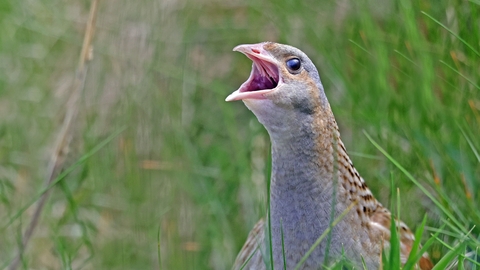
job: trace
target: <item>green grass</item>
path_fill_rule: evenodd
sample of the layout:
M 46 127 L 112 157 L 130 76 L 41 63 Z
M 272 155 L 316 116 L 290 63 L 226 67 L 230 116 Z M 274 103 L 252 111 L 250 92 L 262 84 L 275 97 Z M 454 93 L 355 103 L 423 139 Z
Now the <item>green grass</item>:
M 262 1 L 117 1 L 100 1 L 93 49 L 76 122 L 64 169 L 76 167 L 54 186 L 34 235 L 21 261 L 20 268 L 77 269 L 228 269 L 255 222 L 266 213 L 267 180 L 269 173 L 269 146 L 267 133 L 241 102 L 227 103 L 223 100 L 249 76 L 251 63 L 247 58 L 230 50 L 236 45 L 270 40 L 293 45 L 305 51 L 317 66 L 345 143 L 357 168 L 377 198 L 394 212 L 390 203 L 390 179 L 401 196 L 401 218 L 414 231 L 421 226 L 422 243 L 441 270 L 458 259 L 461 267 L 473 270 L 478 259 L 480 212 L 480 87 L 480 6 L 478 1 L 372 1 Z M 48 161 L 66 110 L 65 104 L 72 87 L 90 5 L 90 1 L 24 1 L 2 0 L 0 4 L 0 218 L 0 267 L 8 265 L 14 257 L 33 212 L 30 202 L 42 192 Z M 87 155 L 123 127 L 127 128 L 93 155 Z M 424 229 L 421 223 L 428 214 Z

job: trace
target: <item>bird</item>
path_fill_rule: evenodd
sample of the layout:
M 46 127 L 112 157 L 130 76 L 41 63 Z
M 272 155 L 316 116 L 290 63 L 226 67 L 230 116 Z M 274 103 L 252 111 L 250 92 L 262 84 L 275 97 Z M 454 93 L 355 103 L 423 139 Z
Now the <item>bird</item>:
M 389 247 L 391 221 L 392 216 L 389 210 L 377 201 L 354 166 L 340 137 L 340 132 L 324 90 L 319 74 L 314 64 L 304 52 L 292 46 L 271 42 L 237 45 L 233 50 L 242 53 L 253 61 L 250 77 L 235 91 L 226 97 L 226 101 L 234 101 L 241 100 L 267 130 L 271 144 L 271 172 L 268 217 L 260 220 L 249 234 L 233 265 L 233 269 L 273 269 L 293 269 L 322 269 L 327 261 L 344 256 L 349 258 L 354 265 L 365 266 L 369 269 L 381 269 L 382 249 Z M 414 235 L 407 225 L 399 220 L 395 220 L 400 242 L 400 258 L 402 265 L 406 262 L 414 241 Z M 433 265 L 425 252 L 416 265 L 417 269 L 432 269 Z M 313 245 L 329 227 L 328 242 L 325 238 L 317 246 Z M 332 226 L 333 219 L 340 217 L 344 215 L 339 222 Z M 302 260 L 310 249 L 311 253 Z

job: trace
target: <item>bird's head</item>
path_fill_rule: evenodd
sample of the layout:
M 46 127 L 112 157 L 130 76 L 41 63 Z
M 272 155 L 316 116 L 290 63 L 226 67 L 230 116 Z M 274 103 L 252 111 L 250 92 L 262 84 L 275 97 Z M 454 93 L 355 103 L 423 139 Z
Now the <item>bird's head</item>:
M 277 133 L 290 132 L 290 129 L 298 127 L 299 123 L 304 122 L 315 117 L 325 116 L 331 111 L 323 89 L 317 69 L 307 55 L 295 47 L 271 42 L 264 43 L 239 45 L 233 49 L 244 54 L 253 61 L 252 70 L 249 78 L 234 92 L 227 97 L 225 101 L 243 100 L 246 105 L 257 117 L 270 133 Z

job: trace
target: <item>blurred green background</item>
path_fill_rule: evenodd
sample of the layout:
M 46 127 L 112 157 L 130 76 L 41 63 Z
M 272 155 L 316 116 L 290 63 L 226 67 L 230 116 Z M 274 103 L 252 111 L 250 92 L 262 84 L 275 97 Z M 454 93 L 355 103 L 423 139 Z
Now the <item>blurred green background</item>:
M 414 229 L 428 213 L 426 238 L 445 222 L 445 216 L 417 187 L 370 143 L 362 131 L 367 132 L 458 218 L 467 230 L 480 223 L 479 142 L 480 124 L 480 4 L 478 0 L 438 0 L 408 1 L 404 0 L 272 1 L 147 0 L 141 1 L 110 0 L 100 1 L 93 45 L 93 58 L 88 64 L 88 71 L 65 167 L 69 167 L 114 132 L 127 128 L 54 187 L 35 232 L 22 259 L 20 269 L 228 269 L 253 225 L 265 212 L 269 148 L 268 134 L 241 102 L 225 103 L 224 98 L 246 80 L 250 72 L 251 60 L 230 50 L 238 44 L 275 41 L 292 45 L 305 51 L 317 66 L 341 131 L 344 142 L 356 167 L 376 196 L 385 205 L 389 205 L 391 179 L 401 192 L 401 219 Z M 15 256 L 23 233 L 34 211 L 33 207 L 21 211 L 42 190 L 48 163 L 66 111 L 66 101 L 72 89 L 91 1 L 33 0 L 21 1 L 1 0 L 0 5 L 0 221 L 0 267 L 6 267 Z M 436 262 L 448 249 L 438 241 L 428 251 Z M 453 245 L 459 238 L 447 229 L 438 237 Z M 474 228 L 472 235 L 478 237 L 479 228 Z

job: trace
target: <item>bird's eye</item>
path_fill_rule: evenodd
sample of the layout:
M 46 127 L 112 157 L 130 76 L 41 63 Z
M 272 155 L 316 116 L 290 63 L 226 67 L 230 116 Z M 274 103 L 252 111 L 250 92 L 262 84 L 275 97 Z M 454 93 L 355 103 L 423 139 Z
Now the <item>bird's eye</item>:
M 296 71 L 300 69 L 301 65 L 301 63 L 299 59 L 297 58 L 293 58 L 286 61 L 286 64 L 289 70 L 294 71 Z

